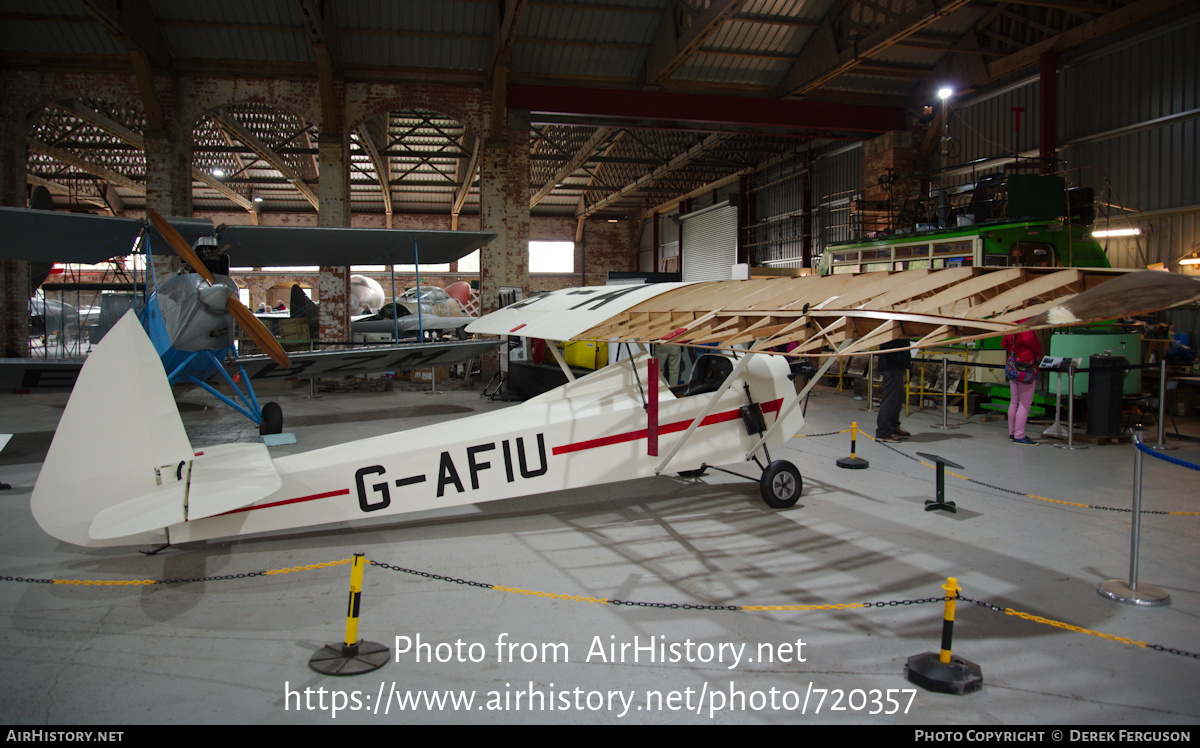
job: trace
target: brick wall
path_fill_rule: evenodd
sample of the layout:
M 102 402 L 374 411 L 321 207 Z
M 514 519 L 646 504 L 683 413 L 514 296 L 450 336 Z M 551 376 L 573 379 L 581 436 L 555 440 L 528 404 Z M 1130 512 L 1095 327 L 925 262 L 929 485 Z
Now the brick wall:
M 230 80 L 184 76 L 157 76 L 154 84 L 165 127 L 147 135 L 155 140 L 147 152 L 147 196 L 151 206 L 170 214 L 192 214 L 190 194 L 191 133 L 197 122 L 213 110 L 237 103 L 258 102 L 291 112 L 318 126 L 324 145 L 323 160 L 345 171 L 347 159 L 329 157 L 330 142 L 347 143 L 350 131 L 360 123 L 394 109 L 423 108 L 454 116 L 485 143 L 483 198 L 479 215 L 460 215 L 459 229 L 495 231 L 499 236 L 485 251 L 481 278 L 457 272 L 427 276 L 429 281 L 443 286 L 460 279 L 480 281 L 482 286 L 517 285 L 529 291 L 604 283 L 609 270 L 636 270 L 637 246 L 633 223 L 586 222 L 583 243 L 576 243 L 576 273 L 529 277 L 527 246 L 530 239 L 575 241 L 576 219 L 529 217 L 529 112 L 510 110 L 505 133 L 489 133 L 492 118 L 491 87 L 426 83 L 368 83 L 338 84 L 338 109 L 346 121 L 324 124 L 316 82 L 279 79 Z M 133 75 L 115 73 L 37 73 L 25 71 L 0 71 L 0 108 L 5 126 L 5 144 L 0 147 L 0 177 L 8 187 L 0 191 L 2 203 L 24 205 L 24 152 L 21 135 L 50 101 L 72 98 L 99 98 L 137 112 L 144 106 Z M 263 225 L 315 225 L 386 226 L 383 214 L 348 214 L 341 189 L 321 189 L 322 206 L 340 215 L 266 213 L 259 218 Z M 22 343 L 24 326 L 12 318 L 22 318 L 27 287 L 19 267 L 0 267 L 0 300 L 6 312 L 0 335 L 6 343 Z M 328 279 L 257 275 L 246 279 L 253 307 L 263 300 L 268 289 L 298 280 L 336 297 L 342 277 Z M 450 216 L 396 214 L 393 227 L 450 230 Z M 217 223 L 250 224 L 254 218 L 243 210 L 194 213 Z M 397 287 L 409 287 L 415 279 L 409 274 L 396 276 Z

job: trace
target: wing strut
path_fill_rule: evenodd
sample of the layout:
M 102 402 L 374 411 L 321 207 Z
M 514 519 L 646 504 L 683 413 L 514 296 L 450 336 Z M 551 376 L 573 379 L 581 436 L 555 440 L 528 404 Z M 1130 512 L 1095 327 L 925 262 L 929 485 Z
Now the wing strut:
M 719 399 L 735 381 L 748 362 L 756 354 L 748 352 L 743 357 L 739 358 L 732 371 L 718 389 L 711 394 L 709 401 L 699 414 L 692 421 L 683 435 L 655 468 L 655 474 L 660 475 L 671 460 L 684 445 L 699 426 L 715 409 Z
M 771 434 L 785 418 L 810 392 L 815 385 L 825 374 L 835 361 L 839 360 L 839 356 L 829 356 L 809 380 L 808 384 L 799 392 L 782 404 L 773 424 L 762 434 L 759 440 L 747 453 L 745 459 L 750 460 L 765 442 Z M 855 341 L 851 339 L 843 343 L 842 350 L 847 348 Z
M 567 378 L 568 382 L 574 382 L 576 378 L 566 362 L 562 352 L 555 343 L 555 341 L 547 340 L 547 346 L 551 351 L 556 361 Z

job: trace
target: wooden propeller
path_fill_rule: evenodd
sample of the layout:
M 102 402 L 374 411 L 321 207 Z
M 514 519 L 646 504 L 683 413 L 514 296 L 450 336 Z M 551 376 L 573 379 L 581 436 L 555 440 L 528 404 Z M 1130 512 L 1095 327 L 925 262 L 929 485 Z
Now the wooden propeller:
M 236 296 L 230 296 L 227 302 L 227 309 L 255 343 L 277 364 L 282 367 L 290 367 L 290 361 L 279 342 L 262 323 Z M 147 209 L 147 214 L 156 229 L 186 263 L 210 284 L 215 282 L 215 278 L 183 238 L 162 216 L 152 209 Z

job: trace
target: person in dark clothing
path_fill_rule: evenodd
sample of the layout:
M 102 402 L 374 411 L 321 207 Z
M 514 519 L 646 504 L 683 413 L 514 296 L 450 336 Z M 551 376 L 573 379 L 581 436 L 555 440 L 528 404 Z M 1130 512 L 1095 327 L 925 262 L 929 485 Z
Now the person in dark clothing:
M 911 352 L 907 350 L 891 352 L 886 351 L 898 348 L 906 348 L 911 345 L 911 341 L 901 338 L 882 344 L 876 360 L 876 368 L 882 373 L 882 394 L 877 418 L 876 441 L 895 442 L 910 435 L 900 426 L 899 415 L 904 396 L 905 379 L 911 363 Z

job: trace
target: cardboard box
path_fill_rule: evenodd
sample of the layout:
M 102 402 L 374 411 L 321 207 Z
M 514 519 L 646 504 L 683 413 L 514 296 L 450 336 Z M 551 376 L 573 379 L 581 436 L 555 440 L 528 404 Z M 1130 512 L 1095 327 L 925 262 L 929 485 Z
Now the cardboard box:
M 446 366 L 432 368 L 416 369 L 410 371 L 410 381 L 416 383 L 424 383 L 441 382 L 450 378 L 450 368 Z

